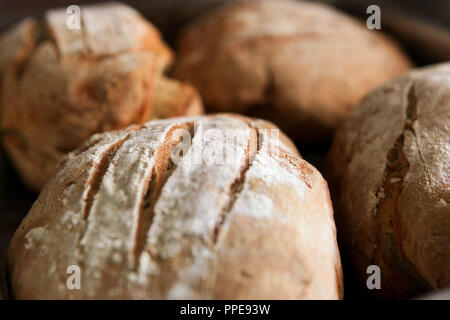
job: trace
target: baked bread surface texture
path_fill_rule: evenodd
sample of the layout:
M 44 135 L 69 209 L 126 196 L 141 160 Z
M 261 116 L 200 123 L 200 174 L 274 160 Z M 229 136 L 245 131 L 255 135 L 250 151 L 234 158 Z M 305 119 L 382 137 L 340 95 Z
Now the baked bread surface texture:
M 382 297 L 403 298 L 434 288 L 443 288 L 450 285 L 450 161 L 450 64 L 446 63 L 417 70 L 384 85 L 367 95 L 359 106 L 354 109 L 344 124 L 337 132 L 328 157 L 328 174 L 338 228 L 343 250 L 353 259 L 358 274 L 367 279 L 366 268 L 374 263 L 380 266 L 382 274 L 381 290 L 376 290 Z
M 293 139 L 304 140 L 314 140 L 329 139 L 334 129 L 368 91 L 409 69 L 411 62 L 392 40 L 379 32 L 368 30 L 364 24 L 326 5 L 297 1 L 282 0 L 278 1 L 263 0 L 259 1 L 237 1 L 209 13 L 195 21 L 182 32 L 178 45 L 178 54 L 174 70 L 174 76 L 190 82 L 198 88 L 209 112 L 236 112 L 264 118 L 274 122 Z
M 71 29 L 66 25 L 68 17 L 65 9 L 49 10 L 41 21 L 33 18 L 26 19 L 0 37 L 0 127 L 3 133 L 4 145 L 25 183 L 35 191 L 39 191 L 54 172 L 57 163 L 63 155 L 77 147 L 94 133 L 123 128 L 134 123 L 142 123 L 151 118 L 156 118 L 153 105 L 158 104 L 158 110 L 163 109 L 166 116 L 186 115 L 188 110 L 202 112 L 201 102 L 195 100 L 196 108 L 189 108 L 195 90 L 190 87 L 187 97 L 184 90 L 171 89 L 176 99 L 168 101 L 158 96 L 158 92 L 154 86 L 163 86 L 171 80 L 158 80 L 165 77 L 163 72 L 171 62 L 173 54 L 163 41 L 157 29 L 131 7 L 117 3 L 81 7 L 81 29 Z
M 272 152 L 269 146 L 277 143 L 275 137 L 264 132 L 277 128 L 265 121 L 230 115 L 218 115 L 205 117 L 184 117 L 171 120 L 157 120 L 122 130 L 95 135 L 80 148 L 69 154 L 55 177 L 49 181 L 12 239 L 8 252 L 7 263 L 12 298 L 17 299 L 337 299 L 342 297 L 342 274 L 333 218 L 333 213 L 326 182 L 317 170 L 301 158 L 289 140 L 280 132 L 279 152 Z M 66 285 L 69 275 L 66 271 L 70 265 L 79 266 L 81 275 L 81 290 L 69 290 Z M 227 129 L 241 132 L 233 140 L 226 135 Z M 180 138 L 191 142 L 187 148 L 179 147 Z

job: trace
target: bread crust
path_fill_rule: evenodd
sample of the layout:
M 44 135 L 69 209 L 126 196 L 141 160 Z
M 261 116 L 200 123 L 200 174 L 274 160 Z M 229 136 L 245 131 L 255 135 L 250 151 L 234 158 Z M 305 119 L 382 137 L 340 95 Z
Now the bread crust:
M 153 103 L 151 114 L 146 118 L 149 120 L 171 118 L 179 116 L 193 116 L 203 114 L 203 105 L 200 97 L 195 88 L 190 85 L 162 76 L 156 80 L 155 89 L 155 96 Z
M 15 234 L 10 244 L 7 259 L 12 298 L 19 299 L 336 299 L 342 297 L 342 275 L 331 204 L 326 183 L 317 170 L 297 155 L 297 151 L 284 143 L 289 140 L 281 133 L 278 154 L 266 152 L 264 146 L 274 143 L 270 135 L 263 135 L 262 130 L 274 126 L 265 121 L 230 115 L 216 115 L 201 117 L 185 117 L 168 120 L 157 120 L 123 130 L 94 136 L 82 147 L 70 154 L 54 178 L 50 180 Z M 196 162 L 199 150 L 221 151 L 227 138 L 218 133 L 212 141 L 205 138 L 208 129 L 223 133 L 228 129 L 245 130 L 232 144 L 236 152 L 235 162 Z M 176 163 L 170 157 L 178 142 L 179 128 L 192 133 L 192 143 Z M 66 285 L 68 265 L 79 265 L 81 270 L 81 290 L 68 290 Z
M 354 261 L 357 273 L 363 278 L 367 279 L 366 268 L 372 264 L 380 265 L 382 273 L 382 290 L 376 291 L 380 296 L 391 298 L 406 298 L 433 288 L 442 288 L 450 284 L 450 214 L 449 171 L 450 143 L 449 139 L 450 123 L 450 63 L 417 70 L 384 85 L 367 95 L 336 134 L 328 159 L 328 176 L 332 192 L 338 227 L 344 250 Z
M 0 129 L 8 134 L 3 139 L 4 145 L 25 183 L 34 191 L 40 191 L 44 183 L 53 175 L 57 163 L 63 155 L 77 147 L 94 133 L 123 128 L 133 123 L 143 123 L 151 117 L 155 101 L 161 101 L 155 88 L 157 82 L 173 59 L 173 54 L 163 41 L 157 29 L 133 9 L 125 5 L 114 3 L 81 7 L 81 29 L 69 29 L 66 25 L 68 17 L 65 9 L 48 10 L 43 20 L 29 18 L 18 24 L 0 38 Z M 189 96 L 184 96 L 186 90 L 173 91 L 179 101 L 196 98 L 197 108 L 192 109 L 187 102 L 181 106 L 166 104 L 157 108 L 165 110 L 166 115 L 171 116 L 195 112 L 202 112 L 200 99 L 194 89 L 190 88 Z
M 278 0 L 274 1 L 238 1 L 207 14 L 190 25 L 182 32 L 178 45 L 178 55 L 174 70 L 174 75 L 191 83 L 199 89 L 208 111 L 217 112 L 237 112 L 264 118 L 274 122 L 291 137 L 297 140 L 313 140 L 328 139 L 335 128 L 347 114 L 369 90 L 410 69 L 411 62 L 392 39 L 375 31 L 368 30 L 362 23 L 326 5 L 297 1 Z

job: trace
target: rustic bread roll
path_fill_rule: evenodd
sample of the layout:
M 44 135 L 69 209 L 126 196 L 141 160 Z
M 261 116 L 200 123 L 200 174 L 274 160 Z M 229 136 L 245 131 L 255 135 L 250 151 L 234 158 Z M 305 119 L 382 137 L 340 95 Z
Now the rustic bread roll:
M 336 299 L 342 296 L 340 257 L 336 243 L 332 209 L 326 182 L 315 168 L 300 158 L 295 148 L 284 135 L 280 134 L 279 153 L 273 151 L 277 138 L 269 131 L 275 127 L 265 121 L 229 115 L 183 117 L 171 120 L 156 120 L 120 131 L 95 135 L 82 147 L 70 154 L 55 177 L 49 181 L 11 241 L 7 258 L 12 297 L 18 299 L 306 299 Z M 71 265 L 80 266 L 81 290 L 68 290 L 66 269 Z M 193 142 L 180 145 L 180 136 L 186 142 Z M 235 140 L 228 133 L 237 133 Z
M 175 76 L 189 81 L 199 89 L 208 111 L 237 112 L 265 118 L 275 122 L 292 138 L 306 140 L 327 138 L 337 125 L 366 92 L 411 67 L 409 60 L 393 41 L 376 31 L 370 31 L 361 23 L 325 5 L 295 1 L 239 1 L 206 15 L 186 28 L 180 38 L 178 49 L 179 54 L 174 71 Z
M 0 38 L 0 128 L 7 134 L 3 140 L 5 147 L 26 184 L 35 191 L 39 191 L 43 185 L 54 172 L 56 164 L 62 155 L 78 146 L 94 133 L 121 128 L 133 123 L 140 123 L 155 117 L 153 105 L 158 104 L 158 113 L 168 117 L 192 113 L 201 114 L 202 106 L 193 88 L 173 84 L 174 80 L 165 80 L 163 72 L 172 60 L 172 53 L 162 40 L 158 31 L 132 8 L 118 3 L 81 7 L 81 29 L 69 29 L 66 24 L 68 17 L 65 9 L 48 11 L 42 21 L 27 18 Z M 173 101 L 159 97 L 159 91 L 172 90 Z M 167 83 L 171 87 L 165 90 Z M 155 89 L 157 82 L 159 90 Z
M 342 238 L 345 250 L 355 262 L 356 272 L 367 279 L 366 268 L 373 264 L 379 265 L 382 273 L 381 290 L 376 290 L 381 296 L 402 298 L 411 296 L 431 288 L 440 288 L 450 285 L 450 167 L 449 163 L 450 151 L 450 65 L 448 63 L 415 71 L 386 84 L 367 95 L 336 134 L 329 156 L 329 176 L 339 233 Z

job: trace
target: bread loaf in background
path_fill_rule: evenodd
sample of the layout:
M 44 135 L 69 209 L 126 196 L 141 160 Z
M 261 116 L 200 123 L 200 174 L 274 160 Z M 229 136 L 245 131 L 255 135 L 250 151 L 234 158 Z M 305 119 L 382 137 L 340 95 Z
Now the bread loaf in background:
M 341 265 L 336 239 L 332 208 L 326 182 L 317 170 L 301 158 L 292 143 L 280 132 L 278 136 L 269 133 L 276 127 L 265 121 L 230 115 L 216 115 L 200 117 L 183 117 L 170 120 L 157 120 L 123 130 L 95 135 L 80 148 L 69 154 L 56 176 L 47 183 L 31 210 L 14 235 L 8 251 L 7 264 L 12 298 L 17 299 L 339 299 L 343 294 Z M 81 290 L 68 290 L 66 269 L 72 265 L 80 266 Z M 233 139 L 226 133 L 241 132 Z
M 166 79 L 163 73 L 172 61 L 173 55 L 154 26 L 143 18 L 137 11 L 123 4 L 114 3 L 81 7 L 81 29 L 71 29 L 67 27 L 68 16 L 66 9 L 48 10 L 42 20 L 26 19 L 0 37 L 0 127 L 3 133 L 4 146 L 26 185 L 35 191 L 40 191 L 44 183 L 53 175 L 57 163 L 62 156 L 77 147 L 94 133 L 122 128 L 134 123 L 142 123 L 159 115 L 167 117 L 202 113 L 201 101 L 195 90 L 184 84 L 177 84 L 175 80 Z M 159 96 L 159 92 L 166 93 L 170 89 L 172 99 Z
M 300 140 L 315 140 L 328 139 L 336 127 L 367 92 L 373 88 L 409 69 L 412 64 L 394 41 L 377 31 L 368 30 L 364 24 L 324 4 L 282 0 L 237 1 L 209 13 L 190 24 L 181 34 L 178 45 L 178 54 L 173 75 L 191 83 L 199 89 L 208 112 L 237 112 L 272 120 L 293 139 Z
M 356 272 L 365 280 L 368 276 L 366 270 L 369 265 L 378 265 L 382 271 L 381 290 L 373 290 L 382 297 L 397 298 L 411 297 L 431 289 L 443 288 L 450 285 L 450 136 L 450 64 L 446 63 L 417 70 L 384 85 L 367 95 L 359 106 L 353 110 L 344 124 L 337 132 L 328 157 L 328 176 L 335 210 L 339 237 L 342 241 L 341 249 L 353 260 Z

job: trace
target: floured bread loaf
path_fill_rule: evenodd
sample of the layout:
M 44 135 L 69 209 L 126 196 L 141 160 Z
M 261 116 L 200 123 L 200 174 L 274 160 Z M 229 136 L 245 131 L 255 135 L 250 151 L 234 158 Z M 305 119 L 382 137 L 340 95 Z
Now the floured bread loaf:
M 12 298 L 19 299 L 307 299 L 336 299 L 342 296 L 341 268 L 331 204 L 326 183 L 318 171 L 302 159 L 288 139 L 281 132 L 277 149 L 276 127 L 265 121 L 229 115 L 183 117 L 170 120 L 156 120 L 120 131 L 95 135 L 81 147 L 70 154 L 54 178 L 49 181 L 12 239 L 8 252 L 7 263 Z M 79 267 L 81 277 L 80 290 L 69 290 L 66 285 L 68 277 L 67 268 L 72 265 Z
M 325 5 L 298 1 L 267 0 L 263 1 L 239 1 L 212 12 L 187 27 L 180 37 L 174 75 L 190 82 L 198 88 L 208 111 L 237 112 L 268 119 L 275 122 L 293 139 L 307 140 L 328 138 L 336 126 L 369 90 L 405 71 L 411 66 L 409 60 L 393 41 L 376 31 L 368 30 L 365 25 Z
M 66 24 L 68 17 L 65 9 L 47 11 L 42 21 L 27 19 L 0 37 L 0 127 L 5 134 L 3 138 L 5 147 L 26 184 L 35 191 L 39 191 L 43 185 L 54 172 L 56 164 L 62 155 L 77 147 L 94 133 L 125 127 L 133 123 L 141 123 L 160 114 L 167 117 L 202 113 L 201 103 L 194 89 L 164 78 L 163 72 L 172 60 L 172 53 L 162 40 L 157 30 L 134 10 L 124 5 L 115 3 L 102 5 L 81 7 L 81 29 L 69 29 Z M 164 95 L 169 89 L 172 95 L 172 100 L 159 96 L 160 90 Z M 159 105 L 155 114 L 154 104 Z
M 384 297 L 409 297 L 432 288 L 442 288 L 450 285 L 450 139 L 450 63 L 417 70 L 377 89 L 364 98 L 337 133 L 329 155 L 329 176 L 339 233 L 342 238 L 345 250 L 355 263 L 357 273 L 367 280 L 366 268 L 374 263 L 382 269 L 381 290 L 374 290 Z

